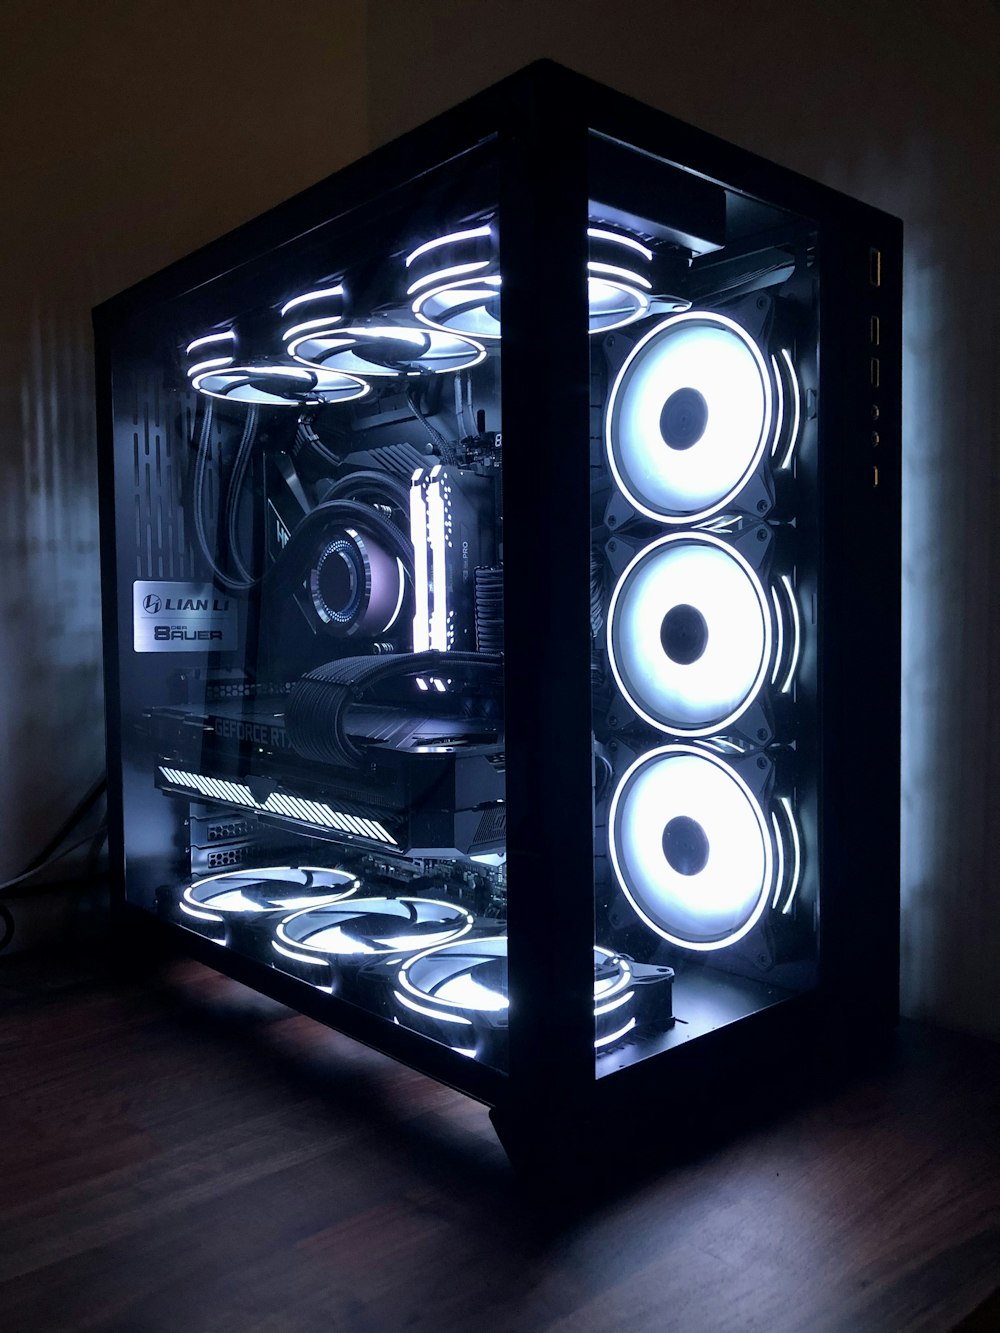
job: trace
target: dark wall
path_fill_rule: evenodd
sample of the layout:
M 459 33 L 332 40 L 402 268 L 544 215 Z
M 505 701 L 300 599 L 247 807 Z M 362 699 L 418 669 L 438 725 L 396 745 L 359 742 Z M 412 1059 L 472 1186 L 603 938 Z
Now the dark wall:
M 154 0 L 65 0 L 50 4 L 3 0 L 0 20 L 0 487 L 0 879 L 17 872 L 60 823 L 104 766 L 91 311 L 94 304 L 365 152 L 368 143 L 362 10 L 310 2 L 286 7 L 255 0 L 216 4 Z

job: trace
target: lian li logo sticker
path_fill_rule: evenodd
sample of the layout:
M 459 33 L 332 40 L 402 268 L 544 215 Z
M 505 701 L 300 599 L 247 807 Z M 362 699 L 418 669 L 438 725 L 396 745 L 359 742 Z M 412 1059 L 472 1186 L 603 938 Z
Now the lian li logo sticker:
M 133 644 L 135 652 L 174 652 L 183 651 L 206 652 L 228 651 L 238 647 L 239 601 L 210 584 L 170 581 L 138 581 L 133 584 Z

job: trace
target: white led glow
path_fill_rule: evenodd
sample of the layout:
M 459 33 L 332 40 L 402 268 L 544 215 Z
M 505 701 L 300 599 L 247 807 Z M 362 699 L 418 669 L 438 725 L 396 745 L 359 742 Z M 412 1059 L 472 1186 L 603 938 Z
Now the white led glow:
M 776 684 L 781 666 L 784 648 L 784 629 L 783 616 L 776 587 L 771 585 L 771 596 L 775 614 L 776 636 L 776 645 L 773 670 L 771 676 L 771 684 Z
M 313 290 L 299 295 L 289 300 L 281 307 L 280 314 L 284 315 L 290 310 L 306 303 L 326 298 L 344 295 L 344 288 L 342 283 L 332 287 Z
M 777 906 L 784 880 L 784 846 L 777 815 L 772 812 L 771 819 L 775 837 L 775 842 L 777 854 L 776 859 L 775 884 L 774 893 L 771 904 L 772 908 Z
M 359 886 L 358 880 L 344 872 L 321 867 L 304 866 L 300 867 L 278 866 L 224 871 L 197 879 L 184 889 L 180 904 L 183 910 L 210 920 L 223 921 L 223 914 L 251 914 L 279 910 L 292 911 L 342 900 L 354 894 Z M 284 896 L 261 895 L 256 898 L 246 891 L 249 885 L 274 882 L 289 889 Z M 309 883 L 313 875 L 324 877 L 330 881 L 327 888 Z M 212 885 L 221 885 L 227 881 L 231 881 L 231 887 L 212 892 Z M 301 887 L 301 892 L 296 892 L 296 879 Z
M 637 288 L 608 278 L 601 278 L 590 276 L 588 280 L 589 331 L 591 335 L 605 332 L 627 325 L 642 317 L 649 308 L 649 299 L 644 292 Z
M 622 1028 L 615 1032 L 594 1041 L 594 1046 L 596 1050 L 609 1045 L 621 1039 L 636 1026 L 636 1020 L 633 1016 Z
M 622 991 L 632 983 L 632 970 L 628 961 L 620 956 L 601 946 L 594 946 L 595 955 L 607 960 L 618 969 L 614 976 L 595 978 L 595 999 L 606 1000 Z
M 207 359 L 199 362 L 191 366 L 187 372 L 189 379 L 200 373 L 217 367 L 230 366 L 234 358 L 231 356 L 224 356 Z
M 496 339 L 500 337 L 500 323 L 488 310 L 488 303 L 495 298 L 502 279 L 497 275 L 484 275 L 473 279 L 458 279 L 419 293 L 415 298 L 411 307 L 413 315 L 425 325 L 450 333 L 457 333 L 479 339 Z
M 691 522 L 718 512 L 738 494 L 760 462 L 771 435 L 772 395 L 767 367 L 760 350 L 743 328 L 725 315 L 690 311 L 672 316 L 644 335 L 634 346 L 613 383 L 606 416 L 606 450 L 615 482 L 638 512 L 664 523 Z M 701 436 L 687 448 L 671 448 L 661 432 L 661 413 L 668 399 L 680 389 L 696 389 L 707 405 L 707 420 Z
M 235 783 L 161 766 L 158 770 L 171 785 L 191 789 L 202 795 L 227 803 L 281 815 L 350 834 L 360 834 L 376 841 L 396 846 L 396 841 L 379 821 L 357 818 L 334 810 L 327 804 L 289 796 L 282 793 L 272 793 L 264 803 L 257 802 L 247 785 Z
M 445 651 L 450 647 L 448 629 L 445 507 L 442 481 L 434 479 L 427 484 L 427 520 L 431 562 L 430 584 L 431 588 L 430 649 Z
M 272 941 L 272 947 L 275 951 L 284 956 L 292 959 L 300 963 L 306 963 L 314 966 L 323 967 L 327 966 L 326 960 L 322 958 L 312 957 L 301 952 L 289 949 L 276 940 Z
M 271 910 L 285 910 L 290 911 L 318 905 L 330 901 L 335 897 L 343 897 L 344 893 L 274 899 L 271 907 L 254 899 L 238 888 L 212 896 L 208 901 L 216 911 L 234 914 L 249 914 L 265 912 Z M 191 891 L 187 890 L 185 896 Z
M 502 959 L 506 965 L 507 943 L 505 936 L 496 936 L 428 949 L 403 963 L 398 975 L 398 983 L 415 999 L 411 1007 L 431 1017 L 445 1017 L 441 1010 L 429 1008 L 432 1003 L 448 1009 L 483 1014 L 501 1014 L 509 1008 L 508 998 L 501 990 L 483 984 L 473 974 L 477 957 L 487 964 L 492 959 Z M 629 988 L 633 974 L 628 960 L 600 946 L 594 948 L 596 968 L 604 959 L 616 967 L 616 974 L 595 979 L 595 1018 L 622 1008 L 634 999 L 635 992 Z M 609 1044 L 631 1029 L 635 1023 L 634 1017 L 619 1031 L 596 1041 L 595 1046 Z M 450 976 L 448 970 L 453 951 L 457 952 L 458 969 Z M 410 975 L 425 972 L 423 985 L 415 984 Z M 405 999 L 399 990 L 396 998 Z
M 486 348 L 472 339 L 428 327 L 418 330 L 402 326 L 369 327 L 359 326 L 333 330 L 324 327 L 291 340 L 286 350 L 304 365 L 319 366 L 360 376 L 381 376 L 418 375 L 423 371 L 442 374 L 470 368 L 482 362 L 486 356 Z M 366 356 L 366 349 L 374 340 L 397 344 L 392 364 L 383 364 Z M 300 324 L 286 336 L 306 327 Z M 326 321 L 314 321 L 318 325 L 324 325 Z
M 409 1009 L 437 1020 L 470 1026 L 472 1025 L 471 1020 L 458 1015 L 432 1009 L 413 1000 L 398 991 L 394 991 L 395 999 Z
M 283 378 L 294 379 L 311 383 L 312 377 L 309 371 L 290 366 L 269 366 L 241 368 L 247 373 L 253 373 L 273 375 Z
M 429 650 L 431 641 L 430 590 L 428 559 L 428 516 L 423 484 L 424 471 L 419 469 L 412 476 L 409 497 L 410 536 L 414 552 L 414 594 L 413 651 L 418 653 Z M 428 688 L 425 682 L 421 688 Z
M 773 440 L 770 452 L 773 457 L 779 446 L 783 421 L 783 404 L 784 398 L 781 372 L 776 358 L 772 354 L 770 358 L 774 374 L 775 400 L 775 421 L 773 433 Z
M 179 904 L 182 911 L 187 914 L 198 919 L 215 923 L 223 923 L 223 917 L 215 913 L 199 910 L 193 907 L 183 900 Z
M 440 283 L 416 294 L 411 309 L 415 317 L 430 328 L 478 339 L 495 339 L 501 336 L 499 322 L 489 310 L 488 305 L 501 285 L 501 278 L 495 274 L 463 277 Z M 604 332 L 632 323 L 649 311 L 650 300 L 643 288 L 649 282 L 630 271 L 602 265 L 598 267 L 626 275 L 628 282 L 605 276 L 589 276 L 588 282 L 589 325 L 591 333 Z
M 434 999 L 465 1009 L 469 1009 L 480 1012 L 499 1012 L 509 1007 L 509 1002 L 506 996 L 480 983 L 467 973 L 461 973 L 443 983 L 434 993 Z
M 781 355 L 787 366 L 793 395 L 793 420 L 788 445 L 780 466 L 784 470 L 790 466 L 794 450 L 797 442 L 801 420 L 801 403 L 799 383 L 788 349 L 781 349 Z
M 632 249 L 642 255 L 648 261 L 652 261 L 653 253 L 650 249 L 631 236 L 597 228 L 587 228 L 587 234 L 589 238 L 607 241 Z
M 348 328 L 342 331 L 350 335 L 366 335 L 371 337 L 396 340 L 406 342 L 418 348 L 423 348 L 427 341 L 428 335 L 422 331 L 398 325 L 389 325 L 385 326 L 366 326 L 354 328 Z
M 295 338 L 310 331 L 315 335 L 315 330 L 330 329 L 339 322 L 341 316 L 334 317 L 321 317 L 295 324 L 286 329 L 282 334 L 282 338 L 286 343 Z
M 395 607 L 388 621 L 380 632 L 385 633 L 390 629 L 396 621 L 400 613 L 402 607 L 405 591 L 405 571 L 401 561 L 397 557 L 398 583 L 399 590 Z
M 608 1003 L 596 1006 L 594 1011 L 595 1017 L 604 1015 L 619 1008 L 633 999 L 635 991 L 629 991 Z
M 329 956 L 342 956 L 362 954 L 372 955 L 386 950 L 380 951 L 362 941 L 354 939 L 341 927 L 332 926 L 316 934 L 322 936 L 323 949 L 319 949 L 319 941 L 305 941 L 303 947 L 312 948 Z
M 737 522 L 739 516 L 731 515 L 716 515 L 715 517 L 704 520 L 694 525 L 699 530 L 703 529 L 711 532 L 729 535 L 732 525 Z
M 227 803 L 254 808 L 256 804 L 249 788 L 243 784 L 238 784 L 161 766 L 159 771 L 171 785 L 190 788 L 205 796 L 209 796 Z
M 782 908 L 782 915 L 789 915 L 799 886 L 801 874 L 801 847 L 798 829 L 789 798 L 782 795 L 779 800 L 787 816 L 792 844 L 792 872 L 789 890 L 785 903 Z
M 226 341 L 235 341 L 235 333 L 230 329 L 229 331 L 207 335 L 198 338 L 189 343 L 185 350 L 187 354 L 200 347 L 206 346 Z
M 651 751 L 634 762 L 625 774 L 612 799 L 609 815 L 609 850 L 617 880 L 638 916 L 659 936 L 682 948 L 705 952 L 729 946 L 747 934 L 763 913 L 773 886 L 773 860 L 769 830 L 759 805 L 744 781 L 726 762 L 708 751 L 691 746 L 675 745 Z M 669 863 L 664 844 L 668 823 L 682 817 L 694 822 L 704 835 L 707 853 L 703 866 L 694 873 L 682 873 Z
M 652 289 L 652 284 L 644 277 L 633 271 L 598 261 L 589 261 L 587 267 L 589 272 L 605 275 L 621 280 L 627 284 L 641 287 L 648 291 Z
M 410 267 L 414 260 L 424 254 L 441 247 L 467 240 L 490 236 L 491 230 L 489 225 L 484 225 L 479 227 L 450 233 L 424 243 L 412 251 L 405 260 L 405 267 Z
M 790 691 L 797 668 L 801 650 L 801 624 L 797 601 L 788 575 L 781 574 L 781 581 L 787 593 L 792 616 L 793 642 L 792 656 L 786 677 L 781 688 L 781 693 L 786 694 Z
M 459 940 L 473 927 L 474 919 L 471 914 L 451 903 L 422 898 L 352 898 L 340 907 L 335 903 L 322 905 L 320 910 L 310 908 L 296 912 L 280 922 L 275 932 L 278 940 L 291 948 L 331 957 L 358 955 L 388 955 L 427 949 Z M 418 935 L 371 934 L 371 923 L 364 923 L 365 917 L 377 917 L 421 924 L 435 923 L 438 928 Z
M 757 576 L 742 555 L 717 537 L 707 534 L 673 534 L 657 540 L 633 558 L 613 591 L 607 618 L 607 644 L 610 663 L 618 687 L 636 713 L 658 730 L 702 737 L 731 724 L 747 709 L 762 684 L 770 661 L 772 635 L 768 603 Z M 703 617 L 707 631 L 704 650 L 693 662 L 683 663 L 670 659 L 661 638 L 661 628 L 668 613 L 680 606 L 692 607 Z
M 463 977 L 469 978 L 468 963 L 454 978 L 445 975 L 441 985 L 432 992 L 414 983 L 410 978 L 415 968 L 418 974 L 429 960 L 434 971 L 438 965 L 447 966 L 454 949 L 460 958 L 481 957 L 485 964 L 495 958 L 506 960 L 507 942 L 505 936 L 492 936 L 429 948 L 409 959 L 402 965 L 397 980 L 402 987 L 418 999 L 436 1002 L 448 1007 L 470 1009 L 481 1012 L 501 1012 L 506 1006 L 506 996 L 477 982 L 474 989 L 457 988 L 458 1000 L 446 993 L 448 987 Z M 423 1010 L 434 1016 L 438 1016 L 434 1010 Z
M 192 377 L 192 384 L 195 389 L 210 397 L 253 404 L 297 407 L 328 402 L 342 403 L 355 400 L 370 392 L 370 386 L 356 377 L 333 371 L 286 366 L 263 365 L 259 366 L 232 366 L 210 370 Z M 292 380 L 308 386 L 307 397 L 286 396 L 257 386 L 252 380 L 266 381 L 271 379 Z
M 480 272 L 489 266 L 489 260 L 483 260 L 449 266 L 426 275 L 414 282 L 407 290 L 406 295 L 411 296 L 434 283 L 440 284 L 454 278 L 464 275 Z

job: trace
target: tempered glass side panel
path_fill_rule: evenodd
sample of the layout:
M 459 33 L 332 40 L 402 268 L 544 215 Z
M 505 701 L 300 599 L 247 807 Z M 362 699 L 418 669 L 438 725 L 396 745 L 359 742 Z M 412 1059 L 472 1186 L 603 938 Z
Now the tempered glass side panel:
M 589 145 L 593 691 L 596 943 L 600 969 L 594 1005 L 597 1077 L 711 1031 L 815 986 L 817 957 L 816 722 L 817 422 L 819 268 L 816 229 L 807 220 L 594 134 Z
M 506 922 L 500 387 L 495 151 L 489 142 L 177 298 L 146 309 L 117 331 L 112 347 L 127 899 L 191 931 L 502 1070 L 506 1067 Z

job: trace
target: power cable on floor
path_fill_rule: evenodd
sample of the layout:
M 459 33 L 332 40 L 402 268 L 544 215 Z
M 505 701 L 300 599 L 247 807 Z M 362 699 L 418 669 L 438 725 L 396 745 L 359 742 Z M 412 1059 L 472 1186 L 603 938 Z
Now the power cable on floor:
M 88 869 L 91 873 L 107 834 L 106 820 L 85 837 L 60 850 L 61 845 L 72 831 L 85 817 L 106 791 L 107 778 L 103 775 L 93 783 L 61 826 L 30 861 L 22 872 L 0 884 L 0 893 L 22 883 L 85 845 L 89 844 Z M 0 901 L 0 953 L 12 943 L 15 932 L 15 919 L 7 906 Z

